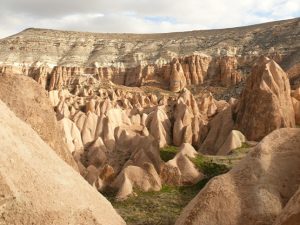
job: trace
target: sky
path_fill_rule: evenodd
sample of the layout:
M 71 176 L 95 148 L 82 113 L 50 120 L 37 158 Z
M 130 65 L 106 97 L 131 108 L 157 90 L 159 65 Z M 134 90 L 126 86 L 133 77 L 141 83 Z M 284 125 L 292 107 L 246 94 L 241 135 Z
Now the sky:
M 0 29 L 0 38 L 14 34 L 30 27 L 80 31 L 101 32 L 132 33 L 156 33 L 182 31 L 234 27 L 292 18 L 300 17 L 300 0 L 176 0 L 86 0 L 1 0 Z

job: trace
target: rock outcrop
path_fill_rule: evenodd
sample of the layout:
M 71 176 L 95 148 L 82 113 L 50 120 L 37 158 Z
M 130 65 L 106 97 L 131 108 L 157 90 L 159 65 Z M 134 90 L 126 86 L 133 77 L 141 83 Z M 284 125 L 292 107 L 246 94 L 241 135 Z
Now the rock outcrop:
M 291 93 L 289 81 L 285 72 L 274 61 L 264 57 L 261 57 L 253 68 L 251 76 L 247 80 L 247 82 L 240 99 L 238 107 L 238 112 L 236 116 L 236 127 L 245 135 L 247 139 L 256 141 L 260 140 L 269 133 L 276 129 L 284 127 L 295 127 L 295 120 L 294 111 L 290 95 Z
M 159 107 L 157 109 L 149 114 L 147 118 L 146 125 L 150 133 L 159 143 L 159 147 L 163 147 L 172 143 L 171 134 L 171 123 L 169 119 L 164 110 Z
M 144 163 L 143 168 L 142 167 L 134 166 L 129 166 L 127 167 L 121 172 L 112 185 L 112 187 L 118 188 L 119 189 L 117 194 L 116 197 L 117 200 L 123 200 L 134 193 L 134 189 L 144 191 L 159 191 L 162 187 L 160 178 L 155 169 L 153 165 L 148 163 Z
M 299 188 L 300 172 L 300 129 L 294 128 L 283 128 L 274 131 L 263 139 L 256 147 L 252 149 L 244 159 L 230 171 L 226 174 L 213 178 L 185 208 L 178 219 L 175 225 L 181 225 L 185 224 L 194 225 L 223 225 L 225 220 L 227 225 L 236 225 L 273 224 L 282 211 L 289 201 Z
M 222 146 L 223 147 L 220 147 L 217 153 L 217 155 L 226 155 L 230 153 L 233 150 L 240 147 L 246 142 L 246 138 L 245 137 L 241 132 L 236 130 L 232 130 L 226 139 Z
M 199 181 L 204 178 L 204 175 L 200 172 L 197 169 L 191 159 L 195 158 L 198 154 L 196 150 L 189 144 L 185 143 L 180 146 L 180 147 L 179 151 L 174 158 L 170 160 L 163 165 L 162 170 L 160 175 L 164 184 L 173 185 L 189 185 L 197 183 Z
M 237 67 L 238 67 L 238 64 L 237 57 L 231 56 L 224 56 L 222 57 L 218 57 L 214 59 L 213 60 L 210 65 L 207 71 L 208 77 L 212 78 L 213 81 L 218 83 L 222 86 L 227 87 L 238 84 L 242 81 L 242 76 L 239 71 Z
M 15 35 L 0 40 L 0 74 L 7 74 L 12 73 L 30 76 L 42 85 L 50 90 L 62 88 L 67 85 L 76 85 L 84 80 L 91 83 L 93 79 L 103 80 L 109 80 L 116 84 L 120 84 L 128 86 L 141 86 L 150 84 L 165 88 L 169 87 L 176 91 L 187 85 L 200 85 L 208 79 L 226 87 L 239 83 L 248 72 L 258 55 L 266 55 L 272 58 L 289 73 L 293 79 L 299 75 L 299 55 L 297 50 L 299 43 L 297 38 L 299 29 L 299 18 L 291 20 L 281 21 L 238 28 L 215 30 L 197 31 L 161 34 L 103 34 L 59 31 L 42 29 L 27 29 Z M 176 64 L 171 62 L 175 58 Z
M 47 93 L 43 88 L 30 78 L 24 76 L 9 74 L 11 75 L 0 75 L 0 99 L 9 106 L 11 110 L 21 119 L 30 125 L 53 150 L 65 161 L 75 169 L 78 170 L 77 165 L 63 138 L 64 137 L 63 132 L 56 119 L 54 111 L 48 98 Z
M 278 217 L 275 222 L 274 225 L 295 225 L 299 223 L 300 219 L 300 189 L 298 189 L 298 190 L 290 200 Z
M 199 149 L 200 152 L 213 155 L 217 154 L 219 150 L 225 143 L 228 137 L 228 136 L 233 129 L 234 125 L 234 122 L 232 116 L 232 112 L 231 107 L 228 107 L 228 108 L 222 111 L 213 118 L 208 125 L 208 133 L 205 139 L 201 145 Z
M 71 120 L 67 118 L 64 118 L 59 121 L 58 122 L 64 132 L 63 138 L 64 136 L 64 141 L 67 145 L 68 149 L 71 153 L 78 153 L 80 154 L 83 150 L 84 149 L 82 141 L 80 132 L 75 123 L 71 121 Z
M 295 121 L 297 125 L 300 125 L 300 88 L 297 89 L 293 91 L 292 92 L 291 97 L 292 95 L 292 99 L 295 115 Z
M 100 34 L 34 29 L 29 29 L 0 41 L 0 97 L 17 116 L 30 125 L 41 137 L 45 143 L 23 122 L 17 127 L 18 119 L 0 102 L 0 111 L 4 116 L 0 118 L 0 135 L 2 152 L 0 152 L 0 224 L 63 224 L 125 224 L 98 191 L 116 193 L 116 200 L 123 200 L 144 191 L 160 191 L 164 185 L 182 186 L 198 184 L 203 178 L 210 179 L 218 168 L 215 162 L 224 161 L 230 153 L 228 164 L 232 164 L 231 159 L 238 161 L 248 153 L 233 149 L 243 146 L 247 139 L 252 147 L 263 138 L 262 142 L 251 150 L 249 155 L 237 166 L 227 174 L 213 179 L 186 208 L 176 224 L 224 225 L 257 224 L 270 225 L 276 221 L 277 225 L 294 221 L 298 216 L 297 193 L 300 177 L 299 129 L 278 129 L 284 127 L 294 127 L 295 123 L 300 124 L 300 88 L 291 92 L 288 78 L 283 69 L 289 74 L 292 88 L 296 89 L 299 82 L 298 72 L 300 59 L 297 52 L 299 44 L 299 19 L 295 19 L 240 28 L 163 34 Z M 169 145 L 181 147 L 175 157 L 167 162 L 162 161 L 160 149 Z M 223 156 L 203 156 L 203 165 L 197 165 L 202 158 L 195 149 L 204 154 Z M 86 183 L 69 165 L 80 172 Z M 261 54 L 270 58 L 259 58 Z M 250 71 L 255 63 L 252 73 L 249 78 Z
M 171 67 L 171 71 L 170 78 L 169 77 L 170 82 L 169 89 L 174 92 L 178 92 L 182 90 L 186 85 L 186 77 L 184 76 L 184 72 L 181 65 L 178 60 L 174 60 L 172 63 Z
M 54 224 L 58 225 L 73 224 L 81 224 L 98 225 L 102 224 L 113 225 L 125 225 L 125 223 L 105 198 L 84 181 L 82 177 L 61 159 L 55 153 L 39 136 L 30 126 L 19 119 L 9 110 L 5 104 L 0 101 L 0 138 L 1 142 L 0 151 L 0 191 L 1 211 L 0 224 L 42 224 L 47 225 Z

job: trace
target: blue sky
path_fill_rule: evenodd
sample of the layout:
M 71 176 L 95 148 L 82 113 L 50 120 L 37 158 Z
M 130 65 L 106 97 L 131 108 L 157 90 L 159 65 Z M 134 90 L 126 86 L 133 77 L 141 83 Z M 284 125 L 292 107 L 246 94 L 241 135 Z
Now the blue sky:
M 95 0 L 53 0 L 49 1 L 41 0 L 1 0 L 0 29 L 0 38 L 16 33 L 26 28 L 31 27 L 98 32 L 147 33 L 168 32 L 233 27 L 291 18 L 300 17 L 300 0 L 186 0 L 182 1 L 166 0 L 117 0 L 113 1 Z

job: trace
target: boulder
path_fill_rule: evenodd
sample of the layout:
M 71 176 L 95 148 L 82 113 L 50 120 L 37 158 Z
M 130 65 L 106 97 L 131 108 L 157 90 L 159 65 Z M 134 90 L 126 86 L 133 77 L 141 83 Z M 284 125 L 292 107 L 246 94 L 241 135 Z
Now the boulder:
M 213 178 L 184 209 L 175 224 L 180 225 L 186 224 L 193 225 L 224 225 L 225 220 L 227 225 L 234 225 L 273 224 L 278 216 L 298 189 L 300 184 L 300 129 L 294 128 L 283 128 L 274 131 L 267 136 L 256 146 L 248 153 L 248 155 L 235 166 L 226 174 Z

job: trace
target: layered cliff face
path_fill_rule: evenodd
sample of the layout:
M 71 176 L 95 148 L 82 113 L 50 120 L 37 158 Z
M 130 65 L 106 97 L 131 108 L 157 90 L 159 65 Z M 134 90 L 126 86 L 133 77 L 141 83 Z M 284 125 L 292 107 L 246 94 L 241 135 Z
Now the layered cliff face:
M 207 79 L 211 80 L 222 86 L 230 86 L 239 83 L 247 73 L 259 55 L 268 55 L 281 65 L 285 71 L 289 71 L 293 78 L 298 77 L 298 65 L 300 61 L 299 54 L 295 53 L 299 50 L 299 19 L 289 20 L 239 28 L 205 31 L 196 31 L 179 33 L 157 34 L 98 34 L 36 29 L 29 29 L 10 37 L 0 40 L 0 73 L 16 73 L 29 75 L 51 90 L 52 89 L 59 89 L 61 85 L 65 85 L 75 82 L 78 76 L 92 75 L 98 79 L 106 78 L 118 84 L 123 84 L 127 86 L 138 86 L 156 83 L 162 87 L 177 91 L 187 85 L 200 85 Z M 177 69 L 173 70 L 175 61 Z

